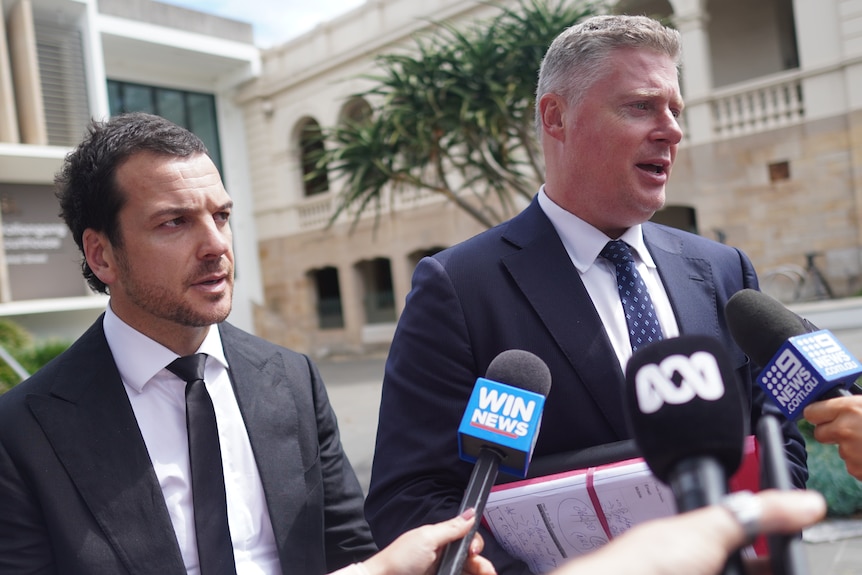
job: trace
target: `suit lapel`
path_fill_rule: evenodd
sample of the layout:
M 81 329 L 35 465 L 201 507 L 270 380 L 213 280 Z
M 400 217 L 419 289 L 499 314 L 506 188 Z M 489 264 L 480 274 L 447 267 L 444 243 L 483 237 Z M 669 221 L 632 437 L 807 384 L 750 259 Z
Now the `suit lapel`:
M 655 262 L 677 320 L 680 334 L 698 334 L 721 338 L 717 330 L 720 325 L 715 288 L 716 283 L 709 260 L 688 253 L 681 238 L 655 225 L 644 224 L 643 229 L 645 242 Z
M 306 489 L 299 444 L 296 440 L 299 436 L 297 407 L 290 386 L 285 380 L 286 367 L 279 354 L 267 355 L 255 346 L 248 335 L 227 324 L 221 324 L 220 329 L 235 391 L 261 478 L 271 520 L 277 542 L 297 540 L 288 533 L 306 502 Z M 289 551 L 280 548 L 282 564 L 287 565 Z
M 549 332 L 572 366 L 576 375 L 592 396 L 613 430 L 626 430 L 627 426 L 620 404 L 625 379 L 601 321 L 581 280 L 553 226 L 535 200 L 523 213 L 511 222 L 503 238 L 522 248 L 502 258 L 502 262 L 544 323 Z M 607 358 L 607 361 L 596 361 L 596 358 Z
M 30 395 L 27 403 L 87 507 L 130 573 L 185 573 L 183 562 L 162 493 L 118 372 L 105 339 L 100 318 L 71 348 L 59 372 L 70 374 L 68 379 L 56 383 L 50 395 Z

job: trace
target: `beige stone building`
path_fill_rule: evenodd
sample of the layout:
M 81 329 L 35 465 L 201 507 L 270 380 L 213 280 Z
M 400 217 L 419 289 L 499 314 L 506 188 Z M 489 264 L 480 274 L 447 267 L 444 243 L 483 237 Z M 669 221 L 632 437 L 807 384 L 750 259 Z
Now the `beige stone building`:
M 683 120 L 686 133 L 668 190 L 668 208 L 656 217 L 746 250 L 758 268 L 764 288 L 787 301 L 818 297 L 826 292 L 806 269 L 809 253 L 837 297 L 855 293 L 862 285 L 860 271 L 862 168 L 862 1 L 848 0 L 620 0 L 612 11 L 667 17 L 681 31 L 684 47 L 682 86 L 687 105 Z M 366 352 L 386 348 L 410 286 L 411 272 L 419 258 L 483 230 L 456 207 L 428 194 L 403 194 L 386 206 L 377 224 L 370 211 L 351 234 L 348 217 L 327 228 L 339 188 L 337 180 L 323 194 L 308 194 L 303 180 L 304 132 L 308 125 L 332 126 L 361 105 L 349 97 L 369 86 L 358 76 L 372 70 L 374 55 L 410 45 L 409 37 L 432 20 L 466 21 L 488 16 L 481 2 L 461 0 L 369 0 L 363 6 L 284 45 L 262 53 L 262 74 L 238 94 L 244 110 L 265 303 L 257 312 L 257 332 L 264 337 L 318 355 Z

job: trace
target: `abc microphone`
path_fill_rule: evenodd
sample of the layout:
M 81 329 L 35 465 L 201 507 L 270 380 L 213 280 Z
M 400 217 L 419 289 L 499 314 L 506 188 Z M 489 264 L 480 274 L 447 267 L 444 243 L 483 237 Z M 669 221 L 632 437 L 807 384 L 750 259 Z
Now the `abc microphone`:
M 461 422 L 458 433 L 459 454 L 462 459 L 475 464 L 460 506 L 459 513 L 471 508 L 475 509 L 476 521 L 470 532 L 461 539 L 448 544 L 444 550 L 437 573 L 441 575 L 460 574 L 492 487 L 500 470 L 519 477 L 525 478 L 538 435 L 544 403 L 551 386 L 550 370 L 540 358 L 529 352 L 521 350 L 507 350 L 496 356 L 487 369 L 486 377 L 477 379 Z
M 629 361 L 626 367 L 626 402 L 630 429 L 644 459 L 656 477 L 670 486 L 674 494 L 678 513 L 718 503 L 728 492 L 728 480 L 738 469 L 742 460 L 748 420 L 733 369 L 720 343 L 711 337 L 690 335 L 662 340 L 640 349 Z M 724 574 L 742 574 L 741 558 L 737 553 L 731 556 L 725 568 Z
M 862 364 L 827 330 L 822 330 L 792 312 L 775 299 L 759 291 L 747 289 L 738 292 L 729 299 L 725 309 L 725 314 L 732 337 L 737 344 L 755 363 L 763 368 L 757 379 L 758 384 L 788 419 L 795 420 L 800 418 L 805 407 L 813 401 L 852 394 L 848 391 L 862 372 Z

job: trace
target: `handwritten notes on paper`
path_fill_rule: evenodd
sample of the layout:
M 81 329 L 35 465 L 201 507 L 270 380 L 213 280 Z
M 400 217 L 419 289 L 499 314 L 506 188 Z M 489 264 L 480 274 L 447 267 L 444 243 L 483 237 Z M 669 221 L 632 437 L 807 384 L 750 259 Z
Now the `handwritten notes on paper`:
M 497 486 L 489 496 L 483 518 L 497 539 L 510 553 L 526 562 L 533 573 L 544 573 L 564 563 L 568 559 L 595 550 L 636 524 L 675 513 L 673 493 L 653 476 L 648 467 L 640 458 L 600 467 L 580 470 Z

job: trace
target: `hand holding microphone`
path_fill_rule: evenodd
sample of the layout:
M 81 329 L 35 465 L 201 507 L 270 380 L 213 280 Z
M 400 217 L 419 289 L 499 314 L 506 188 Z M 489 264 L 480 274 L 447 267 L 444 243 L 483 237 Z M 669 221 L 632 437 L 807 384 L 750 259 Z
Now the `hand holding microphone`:
M 862 396 L 855 382 L 862 372 L 862 366 L 828 331 L 822 330 L 792 312 L 770 296 L 754 290 L 743 290 L 730 298 L 725 311 L 731 333 L 742 350 L 761 366 L 770 366 L 758 380 L 769 398 L 791 419 L 803 417 L 815 425 L 814 436 L 819 442 L 836 444 L 850 474 L 862 480 Z M 804 344 L 806 334 L 820 334 L 814 344 Z
M 826 444 L 837 444 L 839 455 L 844 462 L 848 472 L 858 480 L 862 480 L 862 395 L 852 395 L 848 397 L 840 397 L 813 403 L 807 406 L 803 413 L 804 418 L 815 426 L 814 431 L 814 436 L 817 441 Z
M 441 575 L 453 575 L 460 574 L 492 487 L 499 470 L 525 478 L 538 435 L 544 403 L 551 386 L 550 371 L 545 363 L 532 353 L 521 350 L 509 350 L 501 353 L 489 365 L 485 377 L 477 380 L 460 425 L 458 434 L 459 456 L 475 465 L 459 509 L 459 514 L 474 508 L 477 520 L 471 530 L 462 538 L 446 546 L 437 573 Z
M 792 421 L 805 415 L 816 427 L 815 436 L 819 441 L 843 443 L 839 451 L 847 466 L 862 475 L 862 396 L 854 396 L 850 390 L 859 391 L 854 384 L 862 369 L 859 363 L 833 335 L 792 312 L 774 298 L 755 290 L 742 290 L 731 297 L 725 309 L 725 315 L 733 338 L 744 352 L 763 369 L 757 380 L 767 397 Z M 787 490 L 792 489 L 778 422 L 774 417 L 764 416 L 758 425 L 757 436 L 761 449 L 761 458 L 764 486 Z M 806 572 L 800 537 L 800 533 L 769 536 L 767 539 L 773 571 L 790 575 Z M 855 404 L 859 411 L 853 414 Z

